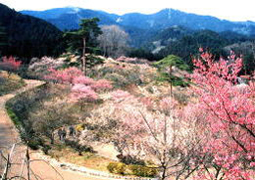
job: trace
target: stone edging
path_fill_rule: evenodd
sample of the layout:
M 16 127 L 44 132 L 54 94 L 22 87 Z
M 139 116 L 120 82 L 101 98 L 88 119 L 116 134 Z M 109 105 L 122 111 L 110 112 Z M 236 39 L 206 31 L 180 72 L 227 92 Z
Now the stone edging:
M 50 162 L 50 163 L 55 165 L 65 170 L 82 173 L 83 174 L 92 177 L 98 177 L 106 179 L 128 180 L 158 180 L 158 178 L 149 178 L 137 177 L 121 176 L 100 171 L 91 169 L 81 166 L 76 165 L 71 163 L 64 162 L 60 162 L 55 159 L 49 158 L 51 157 L 44 155 L 42 152 L 39 154 L 40 158 L 41 158 Z

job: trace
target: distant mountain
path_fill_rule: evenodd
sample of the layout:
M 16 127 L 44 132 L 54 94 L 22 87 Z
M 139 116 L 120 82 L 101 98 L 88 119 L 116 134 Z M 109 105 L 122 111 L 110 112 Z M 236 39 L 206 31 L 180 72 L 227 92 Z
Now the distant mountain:
M 44 11 L 21 11 L 21 13 L 41 18 L 55 25 L 62 30 L 66 29 L 70 29 L 77 28 L 79 23 L 80 19 L 85 18 L 97 17 L 102 21 L 100 22 L 102 25 L 109 24 L 115 24 L 119 25 L 123 27 L 132 27 L 141 29 L 145 29 L 162 30 L 176 25 L 185 27 L 196 30 L 202 30 L 206 29 L 218 32 L 228 31 L 232 31 L 243 34 L 250 35 L 255 35 L 255 23 L 250 21 L 244 22 L 233 22 L 225 20 L 221 20 L 217 18 L 210 16 L 205 16 L 182 12 L 182 11 L 171 9 L 165 9 L 160 11 L 156 13 L 147 15 L 138 13 L 130 13 L 122 15 L 110 14 L 105 12 L 79 8 L 73 7 L 69 7 L 67 8 L 62 8 L 52 9 Z
M 195 30 L 192 30 L 188 28 L 180 26 L 173 26 L 168 28 L 167 28 L 163 30 L 158 31 L 156 35 L 152 37 L 150 41 L 153 42 L 155 42 L 160 41 L 161 45 L 166 45 L 170 43 L 170 42 L 174 42 L 178 40 L 184 36 L 191 34 L 195 32 Z
M 60 53 L 62 48 L 61 46 L 62 40 L 62 32 L 57 28 L 51 24 L 43 20 L 31 16 L 20 14 L 22 13 L 17 12 L 2 4 L 0 4 L 0 26 L 3 26 L 5 37 L 6 35 L 5 42 L 6 46 L 1 47 L 2 54 L 9 55 L 15 55 L 21 57 L 28 57 L 28 58 L 36 56 L 52 55 L 56 55 Z
M 118 15 L 113 14 L 109 14 L 105 12 L 101 11 L 97 11 L 86 9 L 79 8 L 75 7 L 67 7 L 65 8 L 57 8 L 44 11 L 21 11 L 21 13 L 43 19 L 51 23 L 59 28 L 59 29 L 64 30 L 76 29 L 79 28 L 79 24 L 81 19 L 85 18 L 89 18 L 98 17 L 100 20 L 100 24 L 103 25 L 108 25 L 117 24 L 116 21 L 118 17 Z

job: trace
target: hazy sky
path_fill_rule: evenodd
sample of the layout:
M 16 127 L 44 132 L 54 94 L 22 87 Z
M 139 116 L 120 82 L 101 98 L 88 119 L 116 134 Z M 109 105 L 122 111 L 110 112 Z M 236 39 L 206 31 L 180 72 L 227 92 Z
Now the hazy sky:
M 0 2 L 8 6 L 17 10 L 43 10 L 53 8 L 71 6 L 98 10 L 102 10 L 111 13 L 122 14 L 130 12 L 139 12 L 148 14 L 153 13 L 165 8 L 171 8 L 181 10 L 187 12 L 199 14 L 204 15 L 210 15 L 215 16 L 221 19 L 225 19 L 235 21 L 243 21 L 250 20 L 255 21 L 255 0 L 203 0 L 0 0 Z

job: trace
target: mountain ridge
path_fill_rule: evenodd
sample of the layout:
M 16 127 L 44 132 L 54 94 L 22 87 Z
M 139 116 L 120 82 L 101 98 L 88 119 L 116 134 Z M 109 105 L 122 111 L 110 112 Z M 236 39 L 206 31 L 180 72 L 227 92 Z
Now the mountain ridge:
M 84 18 L 91 18 L 96 17 L 100 19 L 99 25 L 117 25 L 129 33 L 132 43 L 131 43 L 133 47 L 139 47 L 148 39 L 155 35 L 161 31 L 174 26 L 186 27 L 187 29 L 196 30 L 204 30 L 208 29 L 219 33 L 227 31 L 233 31 L 233 32 L 249 36 L 255 36 L 255 22 L 249 21 L 239 22 L 235 22 L 226 20 L 222 20 L 213 16 L 199 15 L 192 13 L 188 13 L 178 10 L 170 8 L 165 8 L 158 12 L 150 14 L 134 13 L 129 13 L 121 15 L 113 14 L 98 10 L 85 9 L 77 7 L 66 7 L 64 8 L 56 8 L 43 11 L 19 11 L 23 14 L 29 15 L 43 19 L 47 21 L 56 26 L 63 31 L 64 30 L 78 29 L 80 20 Z
M 72 7 L 68 6 L 68 7 L 59 8 L 55 8 L 42 11 L 24 10 L 19 12 L 23 13 L 21 14 L 26 14 L 39 17 L 39 18 L 46 19 L 58 18 L 59 16 L 59 12 L 64 13 L 72 14 L 78 13 L 82 11 L 88 11 L 92 12 L 95 16 L 99 14 L 104 15 L 109 17 L 113 20 L 116 21 L 120 18 L 130 18 L 139 16 L 143 18 L 153 18 L 157 19 L 162 17 L 163 16 L 168 18 L 166 19 L 177 18 L 174 16 L 178 15 L 180 17 L 179 18 L 184 15 L 188 17 L 185 18 L 198 18 L 203 19 L 212 20 L 224 23 L 231 23 L 241 25 L 251 26 L 255 26 L 255 22 L 249 20 L 245 21 L 232 21 L 224 19 L 222 19 L 209 15 L 201 15 L 194 13 L 190 13 L 171 8 L 166 8 L 159 11 L 155 13 L 147 14 L 140 13 L 138 12 L 128 13 L 121 15 L 110 13 L 100 10 L 94 10 L 77 7 Z M 179 24 L 174 24 L 177 25 L 181 25 Z

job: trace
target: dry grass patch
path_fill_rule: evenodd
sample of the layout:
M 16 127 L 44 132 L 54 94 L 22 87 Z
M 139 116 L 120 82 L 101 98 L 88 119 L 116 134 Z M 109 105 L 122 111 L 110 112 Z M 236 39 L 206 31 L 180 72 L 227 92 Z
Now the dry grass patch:
M 10 93 L 11 92 L 21 88 L 21 87 L 25 86 L 25 83 L 22 78 L 17 75 L 13 74 L 8 74 L 8 73 L 4 71 L 0 71 L 0 96 L 6 94 Z
M 62 161 L 75 164 L 81 166 L 87 167 L 88 168 L 106 172 L 108 172 L 108 171 L 107 167 L 109 163 L 114 162 L 114 161 L 104 157 L 102 157 L 94 153 L 88 152 L 83 152 L 81 157 L 78 154 L 78 152 L 68 147 L 60 149 L 55 149 L 50 152 L 50 156 L 60 161 Z

